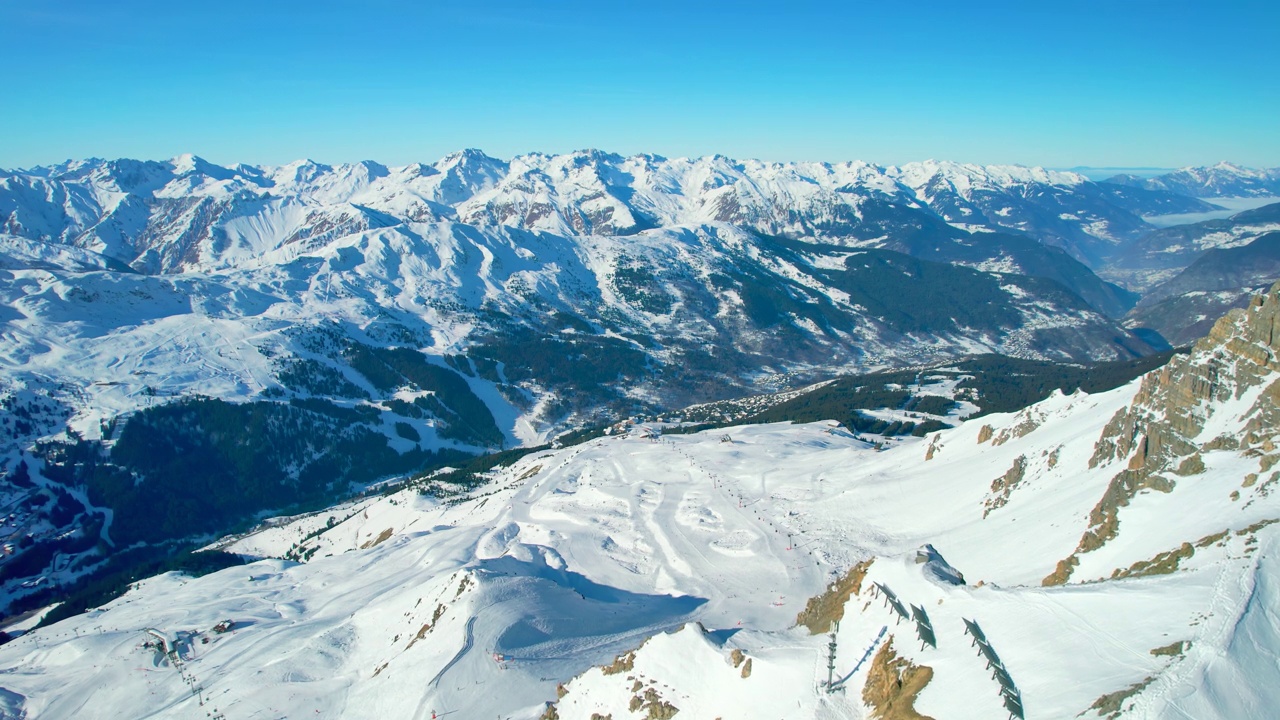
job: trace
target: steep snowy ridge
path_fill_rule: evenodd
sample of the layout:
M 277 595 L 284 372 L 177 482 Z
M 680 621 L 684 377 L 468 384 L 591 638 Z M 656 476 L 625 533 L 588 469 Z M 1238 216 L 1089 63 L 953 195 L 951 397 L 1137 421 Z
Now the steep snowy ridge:
M 1074 552 L 1044 581 L 1048 584 L 1064 582 L 1122 531 L 1125 508 L 1146 490 L 1170 495 L 1225 491 L 1238 507 L 1231 522 L 1200 512 L 1195 523 L 1179 522 L 1177 530 L 1191 535 L 1204 529 L 1203 537 L 1272 519 L 1256 500 L 1270 496 L 1280 478 L 1280 472 L 1269 472 L 1280 460 L 1276 447 L 1280 425 L 1280 363 L 1276 359 L 1280 344 L 1280 285 L 1255 298 L 1246 309 L 1234 310 L 1217 322 L 1209 336 L 1198 342 L 1190 355 L 1174 358 L 1167 366 L 1146 376 L 1133 404 L 1112 416 L 1090 459 L 1090 466 L 1120 468 L 1090 516 L 1091 525 Z M 1153 496 L 1143 503 L 1149 507 L 1162 503 Z
M 656 423 L 563 449 L 538 451 L 490 472 L 484 485 L 425 495 L 417 486 L 275 523 L 217 546 L 265 560 L 198 578 L 170 574 L 149 580 L 100 610 L 34 631 L 0 648 L 4 708 L 9 714 L 56 718 L 95 713 L 161 719 L 208 711 L 229 718 L 438 716 L 582 719 L 606 717 L 872 717 L 890 701 L 933 718 L 1004 718 L 1013 702 L 1025 717 L 1262 718 L 1280 699 L 1276 665 L 1280 499 L 1275 490 L 1280 286 L 1245 309 L 1228 315 L 1191 354 L 1109 393 L 1056 395 L 1016 413 L 991 415 L 918 439 L 859 437 L 831 423 L 734 427 L 693 435 L 662 434 Z M 147 627 L 178 641 L 171 655 L 145 646 Z M 846 690 L 828 693 L 828 642 L 835 643 L 834 676 Z M 900 620 L 885 591 L 896 597 L 909 617 Z M 228 634 L 212 630 L 222 620 L 234 621 Z

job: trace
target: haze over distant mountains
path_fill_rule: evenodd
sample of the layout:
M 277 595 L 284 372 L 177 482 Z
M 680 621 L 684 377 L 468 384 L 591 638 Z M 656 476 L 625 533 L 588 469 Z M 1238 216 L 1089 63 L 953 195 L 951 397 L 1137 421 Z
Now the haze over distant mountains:
M 1074 167 L 1052 168 L 1082 174 L 1091 180 L 1100 181 L 1119 175 L 1130 175 L 1142 178 L 1166 174 L 1177 169 L 1169 167 L 1142 167 L 1108 166 L 1099 167 L 1083 165 Z
M 1142 177 L 1132 174 L 1120 174 L 1110 178 L 1108 182 L 1153 190 L 1163 190 L 1198 197 L 1271 197 L 1280 196 L 1280 168 L 1262 169 L 1252 169 L 1226 162 L 1222 162 L 1212 166 L 1184 168 L 1152 177 Z

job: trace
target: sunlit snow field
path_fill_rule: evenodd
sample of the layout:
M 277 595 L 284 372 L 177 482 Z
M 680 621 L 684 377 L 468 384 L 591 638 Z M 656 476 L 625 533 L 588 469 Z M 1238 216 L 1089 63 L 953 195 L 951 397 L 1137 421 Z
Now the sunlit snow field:
M 0 647 L 3 686 L 24 697 L 29 717 L 189 717 L 215 711 L 228 718 L 327 717 L 539 717 L 564 682 L 559 718 L 627 717 L 634 683 L 640 681 L 690 717 L 861 717 L 865 664 L 848 679 L 846 693 L 825 693 L 827 638 L 793 626 L 807 599 L 858 561 L 874 558 L 862 594 L 849 600 L 837 637 L 837 675 L 847 674 L 886 625 L 898 652 L 935 671 L 916 708 L 939 719 L 1003 717 L 997 686 L 972 648 L 961 618 L 978 621 L 1021 690 L 1029 717 L 1073 717 L 1100 696 L 1142 681 L 1170 663 L 1149 651 L 1189 639 L 1187 657 L 1142 699 L 1134 717 L 1237 717 L 1222 688 L 1245 681 L 1260 649 L 1231 639 L 1277 597 L 1257 567 L 1274 562 L 1275 526 L 1259 533 L 1260 551 L 1246 551 L 1241 538 L 1201 551 L 1176 575 L 1042 589 L 1040 580 L 1074 549 L 1090 509 L 1116 469 L 1086 467 L 1101 427 L 1137 388 L 1132 384 L 1104 394 L 1057 396 L 1018 414 L 990 416 L 929 438 L 894 441 L 882 449 L 829 423 L 752 426 L 688 435 L 655 436 L 655 426 L 526 457 L 462 500 L 443 503 L 407 490 L 287 521 L 222 545 L 258 557 L 282 557 L 294 547 L 316 548 L 305 565 L 274 558 L 193 580 L 173 574 L 152 579 L 109 605 Z M 1122 517 L 1127 537 L 1088 557 L 1077 578 L 1099 577 L 1186 541 L 1276 515 L 1276 501 L 1264 498 L 1245 511 L 1223 500 L 1239 470 L 1225 467 L 1183 493 L 1140 495 Z M 877 581 L 929 614 L 938 648 L 923 647 L 912 628 L 866 591 Z M 1019 455 L 1030 459 L 1027 483 L 983 519 L 992 484 Z M 984 422 L 998 432 L 1030 421 L 1038 428 L 998 446 L 975 441 Z M 151 627 L 176 641 L 181 663 L 142 646 Z M 597 669 L 656 633 L 636 654 L 633 669 L 611 676 Z M 753 659 L 752 675 L 743 679 L 728 657 L 736 647 Z M 916 553 L 928 542 L 940 554 L 920 565 Z M 223 619 L 235 622 L 226 635 L 211 631 Z M 963 586 L 945 580 L 952 567 L 964 576 Z

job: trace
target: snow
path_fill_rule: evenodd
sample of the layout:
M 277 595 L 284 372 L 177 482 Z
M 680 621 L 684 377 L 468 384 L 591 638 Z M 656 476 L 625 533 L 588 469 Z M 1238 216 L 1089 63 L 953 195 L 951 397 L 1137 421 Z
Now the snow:
M 100 610 L 30 633 L 0 649 L 5 697 L 33 717 L 71 717 L 88 711 L 141 718 L 186 717 L 203 707 L 233 717 L 431 717 L 540 717 L 561 682 L 560 718 L 626 717 L 633 698 L 649 689 L 691 717 L 868 717 L 859 695 L 867 667 L 855 671 L 843 695 L 824 692 L 826 637 L 792 627 L 806 600 L 855 562 L 873 558 L 862 595 L 850 599 L 837 635 L 837 671 L 846 674 L 886 625 L 897 652 L 935 671 L 916 708 L 933 717 L 986 718 L 1001 714 L 998 688 L 971 647 L 961 619 L 978 620 L 1022 693 L 1029 717 L 1075 717 L 1101 696 L 1155 678 L 1133 701 L 1132 717 L 1252 717 L 1275 700 L 1277 524 L 1200 549 L 1177 573 L 1043 588 L 1039 581 L 1072 552 L 1116 467 L 1087 467 L 1102 427 L 1137 391 L 1137 382 L 1106 393 L 1057 395 L 1019 413 L 984 417 L 922 439 L 896 441 L 881 449 L 847 434 L 830 434 L 828 424 L 742 426 L 700 434 L 655 436 L 651 425 L 565 449 L 537 452 L 492 473 L 488 483 L 459 498 L 435 501 L 412 488 L 281 521 L 218 546 L 264 560 L 197 579 L 171 574 L 152 579 Z M 1089 581 L 1206 535 L 1280 516 L 1277 496 L 1256 495 L 1248 507 L 1226 495 L 1257 462 L 1220 451 L 1206 455 L 1207 472 L 1178 480 L 1173 492 L 1142 494 L 1120 512 L 1120 537 L 1083 558 L 1075 578 Z M 930 615 L 938 647 L 925 647 L 865 588 L 879 581 Z M 186 638 L 182 667 L 141 647 L 145 627 Z M 1028 469 L 1003 506 L 984 515 L 992 484 L 1020 456 Z M 975 441 L 983 424 L 996 432 L 1033 428 L 1000 444 Z M 945 558 L 966 583 L 943 582 L 932 569 Z M 612 675 L 599 670 L 634 649 L 633 668 Z M 753 660 L 748 679 L 730 660 L 735 648 Z M 1182 639 L 1191 643 L 1180 657 L 1151 654 Z M 917 565 L 916 550 L 928 542 L 939 554 L 930 564 Z M 1213 415 L 1227 425 L 1241 417 L 1228 407 Z M 275 559 L 314 548 L 303 564 Z M 237 626 L 221 636 L 210 629 L 227 618 Z
M 462 354 L 491 327 L 484 319 L 490 310 L 524 318 L 541 305 L 565 309 L 599 306 L 610 317 L 657 340 L 649 355 L 663 363 L 676 346 L 709 342 L 722 328 L 742 325 L 745 306 L 740 293 L 725 289 L 690 298 L 718 273 L 754 262 L 861 316 L 851 330 L 833 333 L 820 323 L 797 319 L 794 328 L 829 350 L 841 371 L 864 358 L 864 367 L 927 361 L 939 354 L 995 351 L 1042 358 L 1033 334 L 1047 327 L 1077 327 L 1079 317 L 1054 325 L 1053 311 L 1019 302 L 1030 329 L 1004 337 L 975 334 L 903 344 L 822 276 L 854 254 L 824 255 L 793 263 L 775 257 L 752 232 L 787 233 L 851 246 L 885 244 L 886 228 L 867 239 L 847 234 L 870 199 L 918 207 L 922 201 L 902 178 L 933 173 L 976 187 L 1013 192 L 1025 182 L 1075 183 L 1076 177 L 1029 168 L 928 163 L 892 168 L 863 163 L 770 163 L 713 157 L 668 159 L 649 155 L 625 157 L 593 151 L 496 159 L 470 149 L 429 164 L 387 167 L 371 162 L 328 166 L 303 159 L 280 167 L 218 166 L 190 154 L 159 162 L 89 160 L 0 177 L 0 214 L 12 215 L 0 242 L 0 334 L 0 376 L 12 383 L 36 375 L 86 390 L 63 400 L 75 410 L 74 430 L 95 438 L 101 421 L 157 402 L 146 389 L 160 387 L 174 396 L 196 393 L 240 402 L 274 386 L 271 357 L 297 352 L 286 331 L 331 322 L 359 330 L 395 322 L 411 328 L 431 357 Z M 627 300 L 610 279 L 632 261 L 658 269 L 670 284 L 670 312 L 653 312 Z M 518 412 L 482 379 L 471 386 L 491 406 L 510 442 L 540 442 L 554 430 L 537 410 Z M 532 408 L 550 409 L 553 390 L 525 383 Z M 1114 332 L 1111 321 L 1094 315 L 1089 333 Z M 992 261 L 986 270 L 1018 270 L 1007 262 Z M 686 320 L 695 305 L 712 317 Z
M 157 228 L 165 238 L 182 243 L 197 239 L 201 250 L 161 259 L 163 272 L 243 266 L 267 251 L 288 245 L 311 227 L 356 223 L 460 221 L 486 227 L 510 226 L 565 235 L 632 234 L 652 221 L 663 227 L 725 221 L 746 224 L 764 232 L 823 236 L 825 225 L 862 217 L 860 206 L 870 196 L 908 205 L 930 204 L 922 188 L 937 177 L 968 199 L 974 191 L 1008 195 L 1011 201 L 1028 183 L 1070 188 L 1087 180 L 1075 174 L 1018 166 L 988 166 L 930 161 L 888 168 L 859 161 L 839 163 L 770 163 L 732 160 L 721 156 L 667 159 L 646 154 L 626 157 L 590 150 L 560 155 L 528 154 L 503 161 L 469 150 L 449 155 L 434 164 L 387 167 L 371 161 L 330 166 L 303 159 L 278 167 L 221 167 L 189 154 L 161 163 L 92 160 L 0 178 L 0 211 L 14 205 L 28 237 L 48 237 L 133 260 L 133 256 L 156 246 L 158 238 L 148 237 L 132 249 L 145 227 Z M 165 201 L 150 208 L 138 199 Z M 27 216 L 28 207 L 44 217 Z
M 937 419 L 954 426 L 930 437 L 873 443 L 821 424 L 744 427 L 652 439 L 659 425 L 525 458 L 459 497 L 430 499 L 411 487 L 268 525 L 215 544 L 258 561 L 198 579 L 173 574 L 151 579 L 103 609 L 27 634 L 0 650 L 0 716 L 188 717 L 204 710 L 239 717 L 539 717 L 562 682 L 561 718 L 629 714 L 636 678 L 691 717 L 863 717 L 860 669 L 843 695 L 823 692 L 825 639 L 792 627 L 807 599 L 856 562 L 875 558 L 869 574 L 931 615 L 940 646 L 925 649 L 866 592 L 850 601 L 837 636 L 843 673 L 887 624 L 899 653 L 936 670 L 918 705 L 934 717 L 999 717 L 997 689 L 971 651 L 960 619 L 979 619 L 1019 685 L 1031 717 L 1075 717 L 1100 696 L 1155 678 L 1133 701 L 1135 716 L 1227 718 L 1257 714 L 1277 701 L 1275 553 L 1280 524 L 1239 536 L 1243 528 L 1280 516 L 1274 495 L 1231 496 L 1258 461 L 1225 451 L 1205 454 L 1206 473 L 1177 480 L 1172 493 L 1142 493 L 1120 511 L 1120 538 L 1082 556 L 1071 586 L 1044 589 L 1040 581 L 1076 549 L 1090 513 L 1123 463 L 1088 467 L 1102 425 L 1134 397 L 1132 384 L 1107 393 L 1056 395 L 1027 411 L 963 422 L 973 405 Z M 528 291 L 558 306 L 598 300 L 642 326 L 695 342 L 705 328 L 627 305 L 608 279 L 635 256 L 676 269 L 701 284 L 732 251 L 817 290 L 812 272 L 765 254 L 736 223 L 771 232 L 807 233 L 798 218 L 859 217 L 868 196 L 923 203 L 925 186 L 948 185 L 961 198 L 1036 182 L 1068 188 L 1084 178 L 1040 169 L 930 162 L 887 168 L 861 163 L 785 163 L 576 153 L 497 159 L 467 150 L 431 164 L 389 168 L 373 163 L 219 168 L 191 155 L 136 167 L 90 162 L 0 180 L 0 192 L 44 196 L 48 213 L 19 217 L 28 236 L 0 235 L 1 374 L 15 387 L 60 388 L 70 429 L 96 439 L 103 421 L 157 401 L 152 391 L 247 399 L 273 385 L 272 357 L 289 346 L 289 329 L 324 319 L 368 331 L 391 313 L 422 327 L 432 359 L 466 350 L 480 307 L 518 308 Z M 1037 331 L 1088 321 L 1027 300 L 1023 329 L 998 338 L 971 331 L 886 345 L 873 332 L 846 338 L 871 366 L 947 351 L 1034 353 Z M 487 380 L 467 378 L 512 443 L 542 443 L 551 429 L 538 419 L 558 398 L 546 391 L 521 413 Z M 123 271 L 103 256 L 121 251 L 131 230 L 154 222 L 124 200 L 138 186 L 158 199 L 161 234 L 140 258 L 152 275 Z M 1226 529 L 1227 540 L 1201 548 L 1173 575 L 1107 581 L 1115 571 Z M 1200 440 L 1236 432 L 1259 387 L 1216 411 Z M 914 559 L 924 544 L 932 544 L 970 584 L 948 585 Z M 140 646 L 149 627 L 180 643 L 181 663 Z M 1001 432 L 1031 422 L 1036 429 L 1001 444 L 976 442 L 983 424 Z M 1021 461 L 1025 478 L 1004 497 L 992 485 Z M 633 670 L 607 675 L 599 668 L 638 646 Z M 794 367 L 759 368 L 760 385 L 787 383 Z M 730 289 L 715 296 L 722 317 L 740 311 L 742 298 Z M 1193 641 L 1181 659 L 1150 653 L 1180 639 Z M 853 252 L 809 259 L 814 268 L 839 268 Z M 728 658 L 736 648 L 754 661 L 749 679 Z M 1010 296 L 1028 297 L 1012 279 L 1001 278 Z M 884 420 L 919 419 L 899 411 L 881 411 Z M 237 623 L 226 635 L 211 629 L 226 618 Z M 1020 215 L 997 198 L 997 217 Z M 426 448 L 445 444 L 423 427 Z
M 1017 165 L 993 165 L 985 166 L 930 160 L 922 162 L 909 163 L 897 168 L 890 168 L 888 172 L 909 187 L 919 190 L 936 177 L 944 177 L 963 197 L 970 198 L 974 189 L 1033 183 L 1068 186 L 1089 182 L 1085 176 L 1071 172 L 1047 170 L 1041 167 L 1029 167 Z

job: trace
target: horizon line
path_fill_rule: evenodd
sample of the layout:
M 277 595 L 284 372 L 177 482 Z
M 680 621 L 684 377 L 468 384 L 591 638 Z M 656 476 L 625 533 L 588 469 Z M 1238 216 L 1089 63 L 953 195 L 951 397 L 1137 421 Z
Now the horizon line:
M 401 164 L 388 164 L 372 158 L 339 162 L 327 162 L 308 157 L 303 157 L 279 164 L 246 162 L 242 161 L 223 164 L 193 152 L 180 153 L 166 158 L 144 158 L 121 156 L 112 158 L 93 155 L 22 167 L 0 167 L 0 171 L 11 173 L 24 173 L 76 163 L 129 161 L 173 164 L 181 159 L 198 160 L 229 170 L 238 167 L 277 168 L 306 163 L 331 167 L 372 163 L 385 168 L 400 168 L 424 164 L 431 165 L 457 155 L 477 153 L 487 158 L 508 163 L 522 158 L 535 156 L 558 157 L 596 153 L 626 159 L 648 157 L 663 161 L 679 160 L 692 161 L 722 158 L 737 163 L 751 162 L 769 165 L 795 165 L 812 164 L 833 166 L 860 164 L 884 169 L 905 167 L 913 164 L 940 163 L 987 168 L 998 167 L 1013 167 L 1080 174 L 1084 171 L 1135 171 L 1163 173 L 1186 169 L 1210 168 L 1226 165 L 1246 170 L 1269 170 L 1278 168 L 1256 167 L 1225 160 L 1210 164 L 1166 166 L 1142 165 L 1098 165 L 1082 164 L 1069 166 L 1019 163 L 988 163 L 929 158 L 898 163 L 878 163 L 856 158 L 840 160 L 766 160 L 756 157 L 734 157 L 721 153 L 669 156 L 651 152 L 642 152 L 626 154 L 589 147 L 566 152 L 554 152 L 531 150 L 506 157 L 491 155 L 479 148 L 468 147 L 446 153 L 432 162 L 412 161 Z

